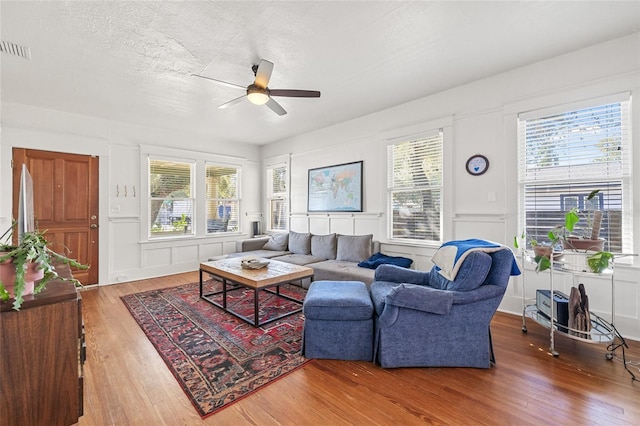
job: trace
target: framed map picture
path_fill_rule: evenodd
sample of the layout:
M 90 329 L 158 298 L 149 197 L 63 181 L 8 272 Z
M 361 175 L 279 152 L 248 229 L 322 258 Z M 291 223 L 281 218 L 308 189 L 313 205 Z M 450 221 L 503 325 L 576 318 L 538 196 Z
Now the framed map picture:
M 308 172 L 308 212 L 362 212 L 363 206 L 362 200 L 363 184 L 363 161 L 359 161 L 326 167 L 311 169 Z

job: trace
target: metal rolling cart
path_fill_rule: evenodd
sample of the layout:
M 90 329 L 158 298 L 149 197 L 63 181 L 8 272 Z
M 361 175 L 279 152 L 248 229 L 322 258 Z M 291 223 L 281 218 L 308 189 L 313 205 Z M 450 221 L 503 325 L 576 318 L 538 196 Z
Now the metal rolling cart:
M 550 330 L 550 353 L 556 358 L 560 355 L 555 349 L 555 332 L 560 331 L 566 337 L 583 342 L 593 344 L 608 344 L 608 349 L 605 355 L 606 360 L 613 359 L 616 347 L 613 343 L 617 335 L 624 344 L 624 339 L 617 332 L 614 325 L 615 319 L 615 276 L 613 260 L 609 269 L 597 274 L 589 271 L 586 263 L 578 262 L 576 255 L 581 255 L 586 259 L 585 253 L 565 253 L 562 259 L 554 259 L 554 255 L 550 256 L 551 266 L 548 270 L 549 277 L 550 315 L 547 315 L 539 310 L 535 300 L 527 300 L 525 293 L 525 274 L 522 275 L 522 299 L 523 303 L 522 332 L 527 333 L 526 319 L 530 319 Z M 555 292 L 554 285 L 554 275 L 559 272 L 568 273 L 574 277 L 578 276 L 609 275 L 611 280 L 611 323 L 593 312 L 590 312 L 591 328 L 589 332 L 573 329 L 559 322 L 554 301 Z M 523 249 L 522 254 L 522 265 L 526 262 L 535 263 L 534 257 Z M 614 259 L 626 256 L 637 256 L 629 254 L 615 254 Z

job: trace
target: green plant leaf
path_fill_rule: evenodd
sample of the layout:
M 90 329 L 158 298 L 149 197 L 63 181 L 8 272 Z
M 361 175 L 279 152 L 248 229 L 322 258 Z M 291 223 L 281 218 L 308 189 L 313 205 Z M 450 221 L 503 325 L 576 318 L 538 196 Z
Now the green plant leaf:
M 54 252 L 47 246 L 47 242 L 44 236 L 45 231 L 35 231 L 22 234 L 18 245 L 14 246 L 3 243 L 0 248 L 7 253 L 0 256 L 0 261 L 10 260 L 15 268 L 16 273 L 14 287 L 14 296 L 13 309 L 18 310 L 23 302 L 23 294 L 25 289 L 25 285 L 24 281 L 26 268 L 29 263 L 37 263 L 37 268 L 44 272 L 44 276 L 37 284 L 34 290 L 35 295 L 44 289 L 46 284 L 52 280 L 57 279 L 73 282 L 77 286 L 81 286 L 80 282 L 75 279 L 69 279 L 59 276 L 55 269 L 54 262 L 59 261 L 80 269 L 86 269 L 90 266 L 81 264 L 77 261 L 69 258 L 62 254 Z M 6 290 L 0 282 L 0 299 L 4 298 Z M 10 229 L 11 231 L 15 226 L 15 221 Z M 2 239 L 8 234 L 6 232 Z
M 0 282 L 0 299 L 1 301 L 5 301 L 9 300 L 10 296 L 9 292 L 7 291 L 1 281 Z
M 535 261 L 537 264 L 535 271 L 538 273 L 548 269 L 551 267 L 551 263 L 550 259 L 545 256 L 535 256 Z
M 600 251 L 592 255 L 587 258 L 587 262 L 592 272 L 596 273 L 600 273 L 606 270 L 609 266 L 610 261 L 614 256 L 609 252 Z
M 565 214 L 565 228 L 571 233 L 574 229 L 575 225 L 580 219 L 580 218 L 575 209 L 573 209 Z
M 594 196 L 600 192 L 600 190 L 598 189 L 591 191 L 587 197 L 587 200 L 591 200 Z

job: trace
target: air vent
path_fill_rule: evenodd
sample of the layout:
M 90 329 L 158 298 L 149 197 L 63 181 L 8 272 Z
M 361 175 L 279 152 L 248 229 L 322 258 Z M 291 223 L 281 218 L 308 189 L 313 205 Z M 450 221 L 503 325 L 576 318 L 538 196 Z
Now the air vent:
M 5 41 L 0 41 L 0 52 L 21 57 L 30 60 L 31 56 L 30 48 L 28 47 L 17 45 L 17 44 Z

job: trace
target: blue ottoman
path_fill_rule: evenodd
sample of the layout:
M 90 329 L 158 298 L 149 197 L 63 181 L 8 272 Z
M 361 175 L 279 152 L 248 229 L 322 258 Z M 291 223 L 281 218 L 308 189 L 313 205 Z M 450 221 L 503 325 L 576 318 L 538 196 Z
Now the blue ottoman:
M 303 334 L 302 353 L 306 358 L 314 358 L 373 361 L 373 305 L 366 285 L 358 281 L 316 281 L 311 284 L 308 291 L 303 304 L 303 311 L 305 318 Z

